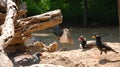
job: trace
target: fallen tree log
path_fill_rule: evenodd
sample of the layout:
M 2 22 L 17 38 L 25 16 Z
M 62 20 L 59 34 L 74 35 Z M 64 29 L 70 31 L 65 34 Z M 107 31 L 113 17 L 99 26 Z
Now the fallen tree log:
M 15 33 L 13 38 L 12 39 L 9 43 L 6 44 L 9 45 L 13 45 L 19 43 L 24 43 L 25 41 L 26 40 L 30 38 L 32 36 L 31 33 L 35 31 L 45 30 L 46 29 L 52 27 L 61 23 L 62 23 L 62 17 L 61 12 L 58 8 L 58 10 L 54 10 L 40 15 L 37 15 L 25 18 L 19 19 L 14 22 L 15 29 Z M 18 18 L 23 15 L 26 14 L 27 11 L 25 10 L 19 10 L 16 16 L 16 18 Z M 0 16 L 4 18 L 0 20 L 2 21 L 3 24 L 3 21 L 6 15 L 5 14 L 1 14 Z M 0 28 L 0 32 L 2 29 L 3 28 Z M 7 46 L 3 47 L 6 48 L 6 47 Z
M 16 44 L 22 44 L 28 39 L 31 37 L 32 37 L 32 32 L 37 31 L 44 30 L 48 28 L 52 27 L 61 23 L 62 23 L 62 18 L 61 11 L 59 9 L 57 10 L 52 11 L 39 15 L 29 17 L 20 19 L 21 16 L 26 14 L 27 10 L 18 10 L 16 4 L 11 0 L 0 0 L 0 18 L 1 16 L 0 21 L 0 35 L 1 33 L 0 38 L 0 67 L 13 67 L 13 65 L 11 61 L 6 55 L 4 52 L 4 51 L 6 48 L 7 47 L 13 45 L 11 46 L 16 46 Z M 12 47 L 7 50 L 8 51 L 14 50 L 13 49 Z M 17 51 L 19 50 L 15 47 L 16 48 L 15 51 L 17 50 Z M 24 48 L 23 50 L 26 48 L 22 47 Z M 21 50 L 21 49 L 22 48 L 18 49 Z
M 40 15 L 32 16 L 30 17 L 17 20 L 15 24 L 15 35 L 13 39 L 14 40 L 10 42 L 9 45 L 13 45 L 19 43 L 23 43 L 28 39 L 33 36 L 32 35 L 31 33 L 37 31 L 44 30 L 48 28 L 52 27 L 61 23 L 62 23 L 62 18 L 61 11 L 59 10 L 53 10 L 55 11 L 51 11 Z
M 0 58 L 1 62 L 0 67 L 13 67 L 13 65 L 11 61 L 6 55 L 5 53 L 2 53 L 3 51 L 4 50 L 8 53 L 13 51 L 14 53 L 14 51 L 25 50 L 24 46 L 22 46 L 22 48 L 17 49 L 17 47 L 20 47 L 18 46 L 16 47 L 16 44 L 22 44 L 28 39 L 32 37 L 32 34 L 31 33 L 35 31 L 45 30 L 46 29 L 52 27 L 61 23 L 62 23 L 62 17 L 61 12 L 58 8 L 58 10 L 51 11 L 40 15 L 37 15 L 25 18 L 19 19 L 19 17 L 20 17 L 25 14 L 26 14 L 27 11 L 25 10 L 19 10 L 18 12 L 17 7 L 11 0 L 6 1 L 4 0 L 0 0 L 0 3 L 6 3 L 4 4 L 8 3 L 7 4 L 7 6 L 3 6 L 7 9 L 6 12 L 7 10 L 6 14 L 4 13 L 0 13 L 0 17 L 3 17 L 1 18 L 0 19 L 0 23 L 1 21 L 0 26 L 1 24 L 0 29 L 0 34 L 1 32 L 0 41 L 0 49 L 2 52 L 0 52 L 1 54 L 0 53 Z M 5 65 L 7 64 L 5 63 L 10 63 L 6 66 L 3 65 Z M 6 2 L 11 2 L 9 3 Z M 10 45 L 10 49 L 9 47 Z M 6 48 L 7 46 L 7 50 Z M 6 59 L 3 59 L 4 58 Z
M 61 11 L 59 10 L 53 10 L 55 11 L 51 11 L 40 15 L 33 16 L 26 18 L 20 19 L 15 22 L 15 34 L 11 42 L 9 42 L 9 45 L 7 49 L 6 48 L 7 53 L 9 53 L 15 51 L 17 50 L 15 49 L 18 49 L 24 51 L 21 47 L 20 49 L 18 45 L 17 47 L 13 45 L 19 44 L 23 45 L 25 42 L 27 40 L 33 36 L 31 33 L 35 31 L 45 30 L 46 29 L 54 26 L 58 24 L 62 23 L 62 18 Z M 11 50 L 11 46 L 12 48 L 14 50 Z M 24 45 L 23 48 L 25 48 Z M 10 50 L 9 48 L 10 45 Z

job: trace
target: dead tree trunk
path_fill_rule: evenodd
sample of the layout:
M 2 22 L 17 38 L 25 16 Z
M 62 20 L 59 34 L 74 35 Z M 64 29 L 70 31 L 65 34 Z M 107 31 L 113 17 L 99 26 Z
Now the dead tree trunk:
M 15 3 L 13 1 L 9 0 L 0 0 L 0 5 L 5 8 L 6 8 L 6 16 L 4 20 L 5 20 L 3 25 L 1 25 L 1 29 L 0 44 L 0 50 L 3 52 L 0 52 L 0 67 L 13 67 L 13 65 L 11 61 L 5 54 L 3 49 L 8 46 L 8 44 L 12 39 L 14 36 L 14 22 L 17 12 L 17 7 Z
M 52 27 L 61 23 L 62 23 L 62 18 L 61 11 L 59 9 L 57 10 L 52 11 L 39 15 L 29 17 L 21 19 L 18 18 L 20 17 L 25 14 L 26 14 L 27 10 L 20 10 L 18 11 L 16 4 L 11 0 L 0 0 L 0 34 L 1 32 L 0 39 L 0 51 L 2 51 L 0 55 L 0 67 L 13 67 L 13 65 L 11 61 L 10 62 L 9 58 L 5 58 L 6 57 L 7 57 L 4 53 L 4 49 L 10 45 L 14 45 L 18 43 L 24 43 L 25 41 L 26 40 L 32 36 L 32 34 L 31 33 L 35 31 L 44 30 L 48 28 Z M 10 64 L 8 66 L 4 66 L 2 65 L 6 65 L 7 62 L 8 61 Z M 4 60 L 7 61 L 5 62 L 1 62 Z M 5 59 L 3 59 L 4 57 Z
M 21 19 L 16 20 L 15 18 L 16 22 L 15 20 L 14 24 L 13 28 L 14 26 L 13 30 L 15 30 L 14 37 L 13 35 L 11 41 L 8 42 L 4 44 L 3 45 L 4 49 L 7 45 L 13 45 L 19 43 L 24 43 L 24 41 L 32 36 L 31 34 L 32 32 L 46 29 L 50 27 L 52 27 L 58 24 L 62 23 L 62 17 L 61 12 L 58 8 L 58 10 L 51 11 L 43 14 L 29 17 Z M 17 16 L 16 14 L 17 18 L 18 18 L 26 13 L 28 11 L 23 10 L 19 10 L 21 11 L 18 11 Z M 4 17 L 7 16 L 3 14 L 0 16 Z M 1 40 L 5 41 L 5 37 L 4 40 L 2 38 Z M 2 29 L 2 27 L 0 30 L 4 31 Z M 8 38 L 7 36 L 6 38 Z
M 22 19 L 17 20 L 15 24 L 15 35 L 12 41 L 11 40 L 11 44 L 10 42 L 9 45 L 13 45 L 17 43 L 24 43 L 25 40 L 32 36 L 31 34 L 32 32 L 46 29 L 50 27 L 52 27 L 56 25 L 61 23 L 62 22 L 62 18 L 60 10 L 53 10 L 55 11 L 51 11 L 43 14 L 30 17 Z
M 2 49 L 5 48 L 12 39 L 14 36 L 14 22 L 17 12 L 17 7 L 15 3 L 10 0 L 8 0 L 7 2 L 6 0 L 7 7 L 6 5 L 7 9 L 6 11 L 7 11 L 4 24 L 1 26 L 2 28 L 0 39 L 0 47 L 1 45 L 0 50 L 4 50 Z

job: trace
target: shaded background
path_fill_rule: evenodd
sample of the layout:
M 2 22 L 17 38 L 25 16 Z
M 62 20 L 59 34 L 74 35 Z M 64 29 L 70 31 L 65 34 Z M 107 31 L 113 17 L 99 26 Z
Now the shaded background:
M 119 42 L 120 42 L 120 33 L 119 29 L 118 12 L 118 4 L 117 4 L 119 0 L 14 0 L 18 2 L 18 5 L 23 4 L 21 3 L 25 2 L 27 3 L 27 7 L 28 13 L 27 11 L 27 16 L 33 16 L 35 15 L 44 13 L 52 10 L 61 9 L 61 10 L 63 17 L 63 22 L 64 23 L 60 24 L 62 28 L 66 27 L 70 29 L 72 37 L 74 37 L 74 39 L 78 45 L 78 40 L 77 40 L 80 35 L 85 35 L 83 36 L 87 37 L 87 40 L 91 40 L 91 36 L 95 34 L 103 35 L 102 36 L 104 41 Z M 53 37 L 55 36 L 49 37 L 47 37 L 43 36 L 43 39 L 41 35 L 38 39 L 42 39 L 43 41 L 48 43 L 48 44 L 55 40 L 57 39 Z M 34 33 L 43 34 L 51 34 L 53 35 L 52 31 L 48 29 L 44 31 L 46 32 L 40 31 Z
M 83 19 L 84 15 L 84 1 L 86 0 L 21 0 L 20 4 L 21 3 L 24 1 L 27 2 L 28 11 L 27 16 L 30 16 L 43 13 L 46 12 L 57 9 L 61 9 L 63 17 L 63 24 L 62 22 L 61 26 L 76 27 L 84 27 L 84 25 L 85 23 L 85 26 L 87 27 L 100 26 L 98 27 L 105 26 L 117 26 L 117 28 L 119 23 L 118 20 L 117 0 L 87 0 L 87 8 L 86 12 L 87 16 L 86 15 L 87 19 L 87 21 L 88 22 L 84 23 L 84 17 Z

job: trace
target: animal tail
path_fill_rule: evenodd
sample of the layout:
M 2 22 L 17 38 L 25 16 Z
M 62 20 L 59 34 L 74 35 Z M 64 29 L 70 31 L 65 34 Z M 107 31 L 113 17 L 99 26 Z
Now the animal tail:
M 112 51 L 116 53 L 116 54 L 120 53 L 112 49 Z

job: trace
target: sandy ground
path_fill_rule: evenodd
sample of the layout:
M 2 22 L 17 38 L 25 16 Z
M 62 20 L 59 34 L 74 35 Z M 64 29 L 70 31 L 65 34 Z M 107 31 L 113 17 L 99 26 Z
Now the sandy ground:
M 113 52 L 107 52 L 106 56 L 104 53 L 101 55 L 100 56 L 100 51 L 95 47 L 91 49 L 84 51 L 81 49 L 66 51 L 59 51 L 51 53 L 45 52 L 43 53 L 44 57 L 41 58 L 41 60 L 40 64 L 46 63 L 47 64 L 64 65 L 62 66 L 69 67 L 120 67 L 120 47 L 120 43 L 108 43 L 108 45 L 112 47 L 114 49 L 119 52 L 118 54 L 116 54 Z
M 46 52 L 43 52 L 43 57 L 41 57 L 41 60 L 39 64 L 50 64 L 61 65 L 65 67 L 120 67 L 120 49 L 120 45 L 118 35 L 118 28 L 113 28 L 109 27 L 111 28 L 83 28 L 85 29 L 81 28 L 78 28 L 70 29 L 71 33 L 70 31 L 72 37 L 73 37 L 75 43 L 74 45 L 70 45 L 69 51 L 58 51 L 50 53 Z M 87 39 L 88 40 L 94 40 L 90 37 L 95 34 L 99 34 L 104 38 L 102 39 L 108 43 L 107 45 L 111 46 L 114 49 L 119 52 L 118 54 L 116 54 L 113 52 L 108 52 L 105 56 L 104 52 L 101 56 L 100 54 L 100 51 L 95 47 L 88 50 L 82 51 L 84 50 L 80 49 L 79 45 L 78 38 L 80 35 L 84 35 Z M 51 31 L 52 30 L 46 30 L 48 31 L 36 32 L 36 37 L 37 39 L 42 41 L 46 44 L 48 45 L 54 41 L 56 41 L 59 43 L 59 47 L 58 49 L 62 48 L 61 47 L 61 44 L 60 44 L 55 36 Z M 67 49 L 67 44 L 66 47 Z

